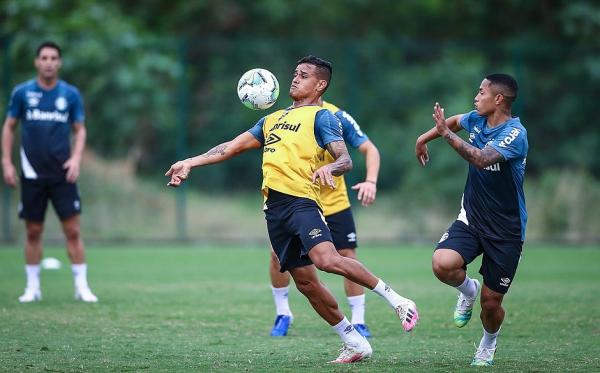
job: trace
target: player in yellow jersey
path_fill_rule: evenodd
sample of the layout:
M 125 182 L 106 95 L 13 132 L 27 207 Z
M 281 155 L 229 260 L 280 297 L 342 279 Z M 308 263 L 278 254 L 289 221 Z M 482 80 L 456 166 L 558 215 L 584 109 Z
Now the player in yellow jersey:
M 357 235 L 344 176 L 335 177 L 336 188 L 322 187 L 320 197 L 326 222 L 331 232 L 334 244 L 340 255 L 356 259 Z M 378 149 L 369 139 L 354 119 L 347 112 L 328 102 L 323 102 L 322 106 L 332 112 L 342 122 L 343 136 L 345 142 L 365 155 L 366 163 L 366 179 L 351 188 L 358 191 L 358 198 L 365 207 L 374 202 L 377 190 L 376 186 L 380 164 L 380 157 Z M 288 272 L 281 272 L 279 262 L 276 255 L 272 250 L 269 269 L 270 274 L 272 293 L 276 309 L 276 317 L 270 335 L 275 337 L 286 336 L 293 317 L 288 300 L 290 277 Z M 365 296 L 363 287 L 344 277 L 344 287 L 348 303 L 352 313 L 351 322 L 356 330 L 366 338 L 372 336 L 365 322 Z M 326 161 L 334 161 L 328 153 Z
M 169 186 L 177 187 L 187 179 L 192 168 L 222 162 L 250 149 L 263 148 L 263 182 L 262 189 L 265 200 L 264 208 L 271 245 L 278 257 L 282 271 L 289 271 L 299 291 L 306 296 L 317 313 L 330 324 L 343 341 L 343 347 L 335 363 L 350 363 L 360 361 L 370 357 L 372 352 L 369 342 L 358 332 L 341 312 L 335 299 L 317 276 L 316 268 L 343 276 L 356 283 L 371 289 L 385 299 L 395 311 L 406 331 L 412 330 L 417 323 L 418 315 L 415 303 L 399 295 L 356 260 L 339 255 L 332 242 L 331 234 L 324 220 L 319 203 L 320 186 L 335 187 L 334 178 L 352 169 L 352 163 L 343 139 L 339 120 L 329 111 L 319 106 L 321 98 L 329 84 L 332 72 L 330 63 L 314 56 L 308 56 L 299 61 L 294 72 L 289 94 L 293 101 L 292 106 L 263 117 L 255 126 L 230 141 L 220 144 L 203 154 L 174 163 L 165 175 L 170 177 Z M 335 160 L 330 163 L 325 163 L 325 152 L 329 152 Z

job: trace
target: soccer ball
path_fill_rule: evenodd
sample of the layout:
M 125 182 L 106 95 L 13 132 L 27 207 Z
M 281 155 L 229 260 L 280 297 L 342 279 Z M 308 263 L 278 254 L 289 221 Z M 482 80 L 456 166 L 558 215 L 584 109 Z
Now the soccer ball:
M 270 108 L 277 100 L 279 93 L 279 85 L 277 80 L 273 74 L 267 70 L 259 68 L 255 68 L 250 70 L 243 74 L 238 83 L 237 92 L 242 103 L 247 107 L 254 110 L 262 110 Z

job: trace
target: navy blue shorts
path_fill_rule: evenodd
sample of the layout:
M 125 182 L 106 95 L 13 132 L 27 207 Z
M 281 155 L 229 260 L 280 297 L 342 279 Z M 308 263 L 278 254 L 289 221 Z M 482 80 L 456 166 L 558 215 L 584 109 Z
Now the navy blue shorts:
M 330 230 L 333 242 L 337 250 L 346 249 L 355 249 L 357 246 L 357 238 L 355 225 L 351 208 L 346 209 L 325 217 L 326 222 Z
M 442 237 L 436 248 L 437 249 L 444 248 L 453 250 L 459 253 L 462 257 L 465 263 L 464 268 L 478 256 L 483 254 L 481 266 L 479 272 L 483 277 L 484 284 L 493 291 L 504 294 L 507 292 L 513 281 L 521 256 L 523 242 L 512 240 L 497 240 L 484 237 L 461 221 L 456 220 Z
M 333 241 L 320 209 L 315 201 L 309 199 L 292 196 L 275 191 L 271 189 L 266 202 L 265 215 L 270 242 L 280 262 L 282 272 L 295 268 L 313 264 L 308 255 L 309 250 L 318 244 L 327 241 Z
M 48 201 L 50 200 L 58 216 L 61 221 L 73 216 L 81 213 L 81 203 L 77 185 L 74 183 L 70 183 L 65 180 L 34 180 L 28 179 L 21 177 L 21 202 L 19 208 L 19 217 L 27 221 L 40 222 L 44 222 Z

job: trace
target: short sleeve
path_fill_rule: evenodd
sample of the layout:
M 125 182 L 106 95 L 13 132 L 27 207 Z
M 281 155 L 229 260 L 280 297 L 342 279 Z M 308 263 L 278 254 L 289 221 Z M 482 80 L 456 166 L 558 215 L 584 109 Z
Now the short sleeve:
M 335 113 L 335 115 L 340 121 L 342 125 L 343 133 L 343 138 L 348 144 L 354 148 L 357 148 L 369 139 L 366 134 L 362 131 L 360 127 L 353 117 L 344 110 L 341 110 Z
M 507 161 L 513 159 L 526 157 L 528 149 L 528 143 L 526 131 L 523 127 L 510 126 L 505 129 L 491 142 L 487 144 L 492 147 L 500 153 Z
M 23 118 L 23 104 L 22 91 L 17 88 L 15 88 L 12 93 L 9 101 L 7 113 L 7 117 L 18 118 Z
M 247 131 L 251 134 L 262 144 L 260 145 L 264 145 L 264 135 L 263 128 L 265 120 L 265 117 L 263 117 L 251 128 Z
M 459 121 L 459 123 L 463 129 L 464 129 L 468 132 L 470 132 L 475 122 L 478 115 L 476 111 L 477 110 L 474 110 L 464 115 L 463 114 Z
M 79 122 L 83 123 L 85 120 L 85 114 L 83 104 L 83 100 L 78 90 L 75 90 L 74 93 L 73 97 L 73 101 L 70 110 L 70 115 L 72 119 L 73 117 L 73 122 Z
M 335 141 L 344 141 L 341 123 L 337 117 L 327 109 L 318 111 L 315 117 L 315 137 L 319 146 L 323 148 L 328 144 Z

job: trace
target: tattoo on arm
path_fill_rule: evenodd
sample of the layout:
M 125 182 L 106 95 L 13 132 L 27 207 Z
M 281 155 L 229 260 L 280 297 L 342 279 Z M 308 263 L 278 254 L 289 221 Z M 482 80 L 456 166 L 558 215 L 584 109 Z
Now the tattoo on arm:
M 336 160 L 331 164 L 332 170 L 332 174 L 335 176 L 339 176 L 351 170 L 352 168 L 352 161 L 349 154 L 344 141 L 335 141 L 326 145 L 327 150 Z
M 208 151 L 204 154 L 203 155 L 204 158 L 208 158 L 214 155 L 219 154 L 222 156 L 226 155 L 225 154 L 225 150 L 226 150 L 228 146 L 225 144 L 221 144 L 216 146 L 215 147 Z
M 504 160 L 503 156 L 496 150 L 490 146 L 485 146 L 483 150 L 469 144 L 450 130 L 444 137 L 444 138 L 463 158 L 477 167 L 484 168 Z

